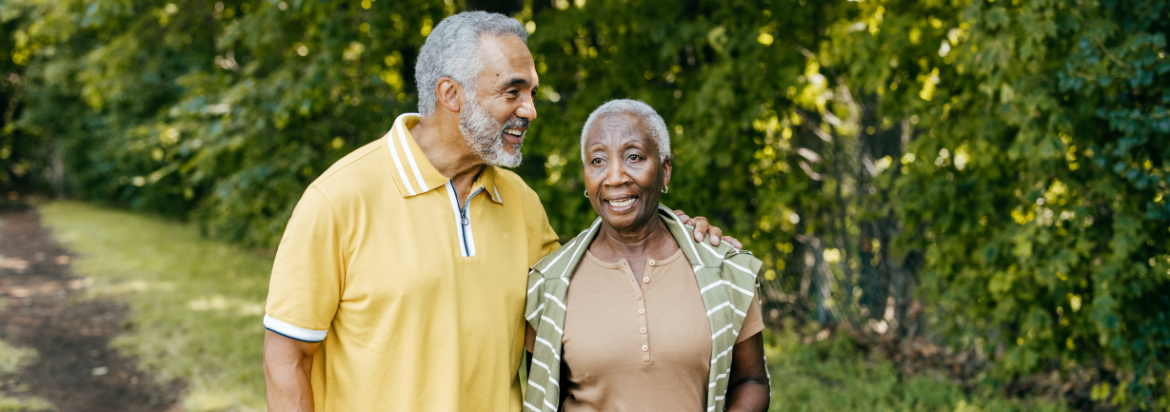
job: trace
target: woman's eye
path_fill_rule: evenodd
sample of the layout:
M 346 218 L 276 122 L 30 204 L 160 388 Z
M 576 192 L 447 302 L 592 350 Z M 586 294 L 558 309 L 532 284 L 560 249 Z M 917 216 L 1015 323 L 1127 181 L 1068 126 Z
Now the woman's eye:
M 599 158 L 595 158 L 591 160 L 591 164 L 596 165 L 597 165 L 601 164 L 602 160 Z
M 628 159 L 631 161 L 637 161 L 641 159 L 641 156 L 634 154 L 632 154 L 628 156 Z

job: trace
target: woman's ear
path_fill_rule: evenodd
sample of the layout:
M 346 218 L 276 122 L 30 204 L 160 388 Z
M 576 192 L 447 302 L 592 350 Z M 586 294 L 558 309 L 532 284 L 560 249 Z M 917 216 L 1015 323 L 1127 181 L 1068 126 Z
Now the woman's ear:
M 454 113 L 460 113 L 464 97 L 464 93 L 460 84 L 449 77 L 443 77 L 436 83 L 435 92 L 437 98 L 437 102 L 448 110 Z
M 664 174 L 664 186 L 668 186 L 670 182 L 672 167 L 671 158 L 667 157 L 663 162 Z

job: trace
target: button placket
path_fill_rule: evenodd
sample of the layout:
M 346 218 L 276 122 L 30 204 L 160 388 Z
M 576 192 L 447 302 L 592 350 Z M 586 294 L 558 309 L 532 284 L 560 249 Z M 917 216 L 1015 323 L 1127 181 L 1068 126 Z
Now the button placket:
M 638 309 L 637 312 L 639 327 L 639 333 L 641 345 L 638 349 L 642 352 L 642 359 L 644 364 L 649 364 L 652 360 L 648 337 L 648 323 L 646 317 L 646 309 L 644 295 L 644 291 L 638 283 L 637 279 L 626 261 L 622 260 L 619 265 L 619 269 L 626 275 L 635 294 Z M 643 283 L 648 283 L 649 277 L 647 276 L 643 278 Z
M 648 325 L 645 307 L 645 300 L 638 300 L 638 312 L 640 339 L 642 344 L 641 349 L 643 353 L 643 364 L 649 364 L 652 360 L 649 349 L 648 330 Z

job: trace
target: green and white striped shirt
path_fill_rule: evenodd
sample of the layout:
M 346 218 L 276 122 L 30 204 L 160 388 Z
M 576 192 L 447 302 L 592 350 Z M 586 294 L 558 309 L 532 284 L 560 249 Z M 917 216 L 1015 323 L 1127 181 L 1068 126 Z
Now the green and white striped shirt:
M 706 411 L 723 411 L 732 359 L 732 350 L 748 309 L 758 287 L 757 278 L 763 263 L 749 252 L 736 249 L 725 241 L 716 248 L 705 241 L 697 243 L 690 234 L 694 231 L 682 223 L 672 210 L 659 204 L 659 213 L 693 269 L 708 316 L 712 333 L 712 348 Z M 599 217 L 591 226 L 559 249 L 536 263 L 530 271 L 525 314 L 527 320 L 537 333 L 524 403 L 525 410 L 540 412 L 554 412 L 558 410 L 561 389 L 559 383 L 567 292 L 571 278 L 588 247 L 599 231 L 602 222 Z

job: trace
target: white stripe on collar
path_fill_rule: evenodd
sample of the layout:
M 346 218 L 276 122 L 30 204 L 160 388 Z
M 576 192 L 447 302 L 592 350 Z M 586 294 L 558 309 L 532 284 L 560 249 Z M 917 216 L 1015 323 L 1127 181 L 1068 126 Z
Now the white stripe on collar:
M 397 151 L 393 142 L 392 136 L 392 132 L 387 132 L 384 138 L 385 144 L 391 156 L 401 180 L 410 196 L 414 196 L 416 193 L 407 177 Z
M 406 113 L 397 117 L 395 124 L 395 129 L 397 129 L 400 141 L 402 145 L 404 153 L 408 160 L 412 170 L 416 178 L 421 191 L 426 191 L 428 188 L 426 183 L 416 162 L 409 144 L 405 136 L 405 131 L 404 118 L 407 116 L 420 116 L 416 113 Z

